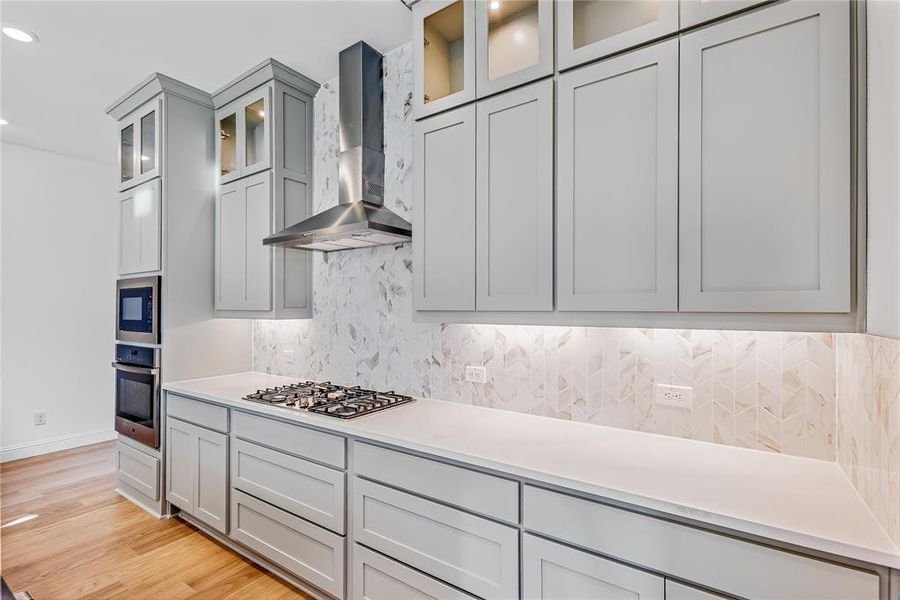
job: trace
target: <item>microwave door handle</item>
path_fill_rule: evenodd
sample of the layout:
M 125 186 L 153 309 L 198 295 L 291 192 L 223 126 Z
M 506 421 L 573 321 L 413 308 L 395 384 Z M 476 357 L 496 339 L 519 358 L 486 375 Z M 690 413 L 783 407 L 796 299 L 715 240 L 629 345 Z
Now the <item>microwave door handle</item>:
M 160 372 L 158 368 L 153 368 L 133 366 L 127 365 L 113 361 L 111 365 L 114 369 L 132 373 L 141 374 L 145 374 L 156 375 Z

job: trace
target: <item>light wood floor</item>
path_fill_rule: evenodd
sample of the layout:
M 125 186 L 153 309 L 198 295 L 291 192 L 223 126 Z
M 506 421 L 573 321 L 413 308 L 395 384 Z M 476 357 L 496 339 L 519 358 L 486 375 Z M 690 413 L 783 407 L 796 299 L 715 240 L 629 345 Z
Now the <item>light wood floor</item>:
M 137 599 L 171 600 L 206 598 L 218 600 L 247 599 L 308 599 L 308 597 L 178 519 L 158 520 L 115 493 L 114 441 L 7 463 L 0 466 L 0 569 L 13 591 L 29 591 L 37 600 L 104 599 Z M 18 524 L 6 525 L 29 514 L 38 516 Z

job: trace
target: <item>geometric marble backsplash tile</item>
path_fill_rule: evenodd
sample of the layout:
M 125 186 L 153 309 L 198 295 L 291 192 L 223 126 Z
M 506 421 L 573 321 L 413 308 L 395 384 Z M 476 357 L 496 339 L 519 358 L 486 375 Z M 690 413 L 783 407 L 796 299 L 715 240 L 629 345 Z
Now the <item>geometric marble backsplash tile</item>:
M 837 429 L 837 460 L 876 517 L 896 543 L 900 546 L 900 341 L 861 334 L 838 334 L 837 339 L 838 360 Z
M 409 324 L 417 331 L 413 339 L 399 331 L 398 324 L 385 319 L 380 327 L 363 326 L 364 318 L 322 320 L 318 313 L 313 321 L 257 322 L 254 328 L 254 368 L 275 373 L 390 389 L 409 394 L 440 399 L 827 460 L 835 457 L 835 357 L 832 334 L 564 327 Z M 659 383 L 693 387 L 692 408 L 672 407 L 655 403 L 655 385 Z M 484 385 L 464 382 L 464 365 L 485 365 L 488 379 Z
M 314 316 L 313 320 L 254 323 L 254 369 L 268 372 L 394 390 L 404 393 L 803 456 L 833 460 L 835 455 L 835 346 L 831 334 L 557 327 L 532 327 L 415 323 L 411 317 L 411 247 L 407 245 L 314 255 Z M 412 75 L 411 44 L 384 55 L 385 143 L 385 205 L 412 222 Z M 316 212 L 337 204 L 338 124 L 337 79 L 324 84 L 315 98 L 314 205 Z M 694 395 L 691 409 L 655 404 L 655 383 L 692 386 Z M 485 385 L 464 382 L 464 365 L 485 365 L 489 379 Z

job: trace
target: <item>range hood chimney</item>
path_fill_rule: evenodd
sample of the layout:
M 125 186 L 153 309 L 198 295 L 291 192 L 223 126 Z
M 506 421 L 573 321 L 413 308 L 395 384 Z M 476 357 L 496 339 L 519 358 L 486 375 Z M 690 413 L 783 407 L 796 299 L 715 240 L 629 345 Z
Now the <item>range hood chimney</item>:
M 382 68 L 382 55 L 363 42 L 359 42 L 339 53 L 339 111 L 340 133 L 339 184 L 339 204 L 264 239 L 263 244 L 281 247 L 323 251 L 325 252 L 408 242 L 411 238 L 411 224 L 383 206 L 384 198 L 384 182 Z

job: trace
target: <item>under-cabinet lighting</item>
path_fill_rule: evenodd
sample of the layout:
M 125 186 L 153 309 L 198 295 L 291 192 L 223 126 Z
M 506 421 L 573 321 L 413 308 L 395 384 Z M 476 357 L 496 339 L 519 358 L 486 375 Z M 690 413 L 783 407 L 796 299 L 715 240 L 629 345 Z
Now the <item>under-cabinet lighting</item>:
M 499 0 L 492 0 L 490 4 L 490 9 L 495 11 L 499 9 L 500 8 L 500 4 Z
M 3 26 L 0 31 L 8 37 L 19 42 L 28 43 L 35 42 L 38 40 L 38 36 L 34 32 L 29 32 L 10 26 Z

